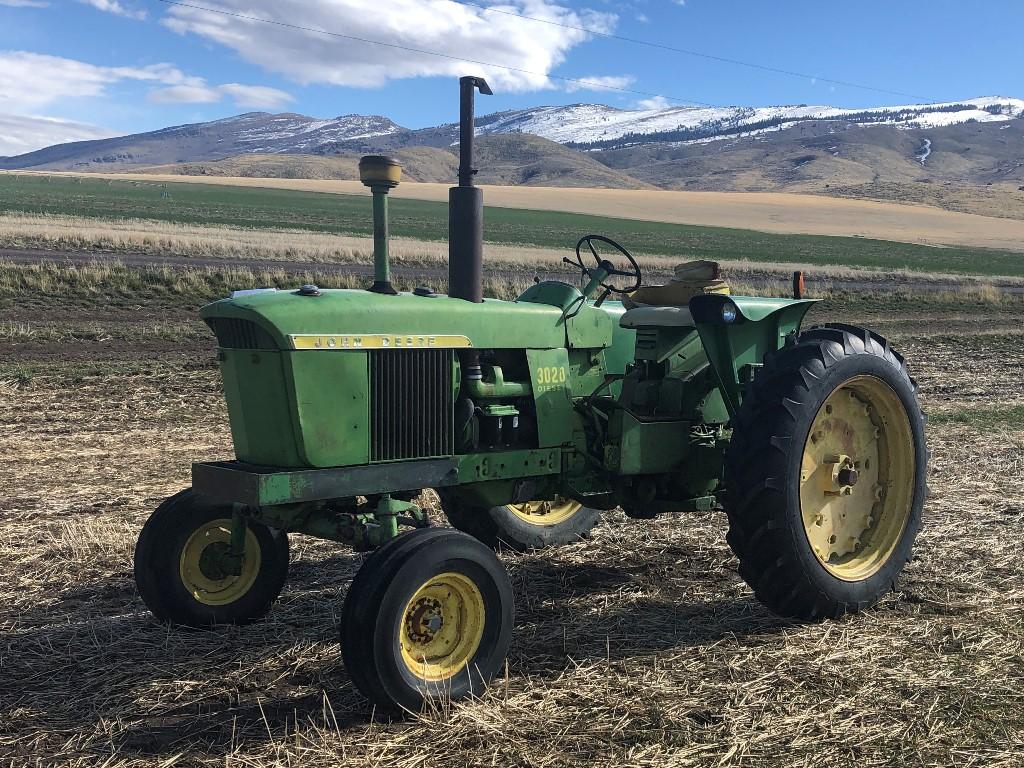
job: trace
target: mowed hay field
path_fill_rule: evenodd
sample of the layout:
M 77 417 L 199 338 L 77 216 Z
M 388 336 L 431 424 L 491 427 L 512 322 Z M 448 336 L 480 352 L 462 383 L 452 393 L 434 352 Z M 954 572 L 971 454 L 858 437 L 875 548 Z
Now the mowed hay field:
M 188 484 L 190 461 L 231 458 L 231 447 L 210 334 L 195 319 L 194 308 L 246 275 L 239 273 L 0 265 L 0 573 L 0 762 L 20 766 L 595 766 L 1020 766 L 1024 752 L 1024 507 L 1018 485 L 1024 469 L 1023 303 L 1016 299 L 839 295 L 814 309 L 809 321 L 841 320 L 869 324 L 899 344 L 921 386 L 933 456 L 923 534 L 899 591 L 868 613 L 810 626 L 778 620 L 762 608 L 739 579 L 720 512 L 635 521 L 611 512 L 589 540 L 551 551 L 502 556 L 517 590 L 517 622 L 507 670 L 483 698 L 388 723 L 367 710 L 341 663 L 335 632 L 343 598 L 362 557 L 330 544 L 293 536 L 291 580 L 268 619 L 250 627 L 187 632 L 159 625 L 144 610 L 131 579 L 134 536 L 158 501 Z

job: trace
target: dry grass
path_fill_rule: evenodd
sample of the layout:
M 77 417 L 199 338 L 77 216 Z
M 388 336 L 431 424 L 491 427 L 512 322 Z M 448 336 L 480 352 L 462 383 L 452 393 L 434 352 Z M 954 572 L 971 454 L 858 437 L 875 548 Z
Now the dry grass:
M 721 227 L 737 227 L 775 233 L 853 236 L 912 243 L 982 247 L 1014 251 L 1024 250 L 1024 221 L 951 211 L 929 206 L 777 192 L 706 192 L 510 186 L 484 186 L 488 205 L 512 208 L 559 211 L 651 221 Z M 147 174 L 96 174 L 85 174 L 93 178 L 133 179 L 149 183 L 160 181 L 296 190 L 344 194 L 365 194 L 365 188 L 357 181 L 304 179 L 267 179 Z M 411 199 L 447 201 L 449 184 L 405 182 L 391 194 Z M 45 173 L 52 176 L 83 174 Z
M 778 621 L 763 609 L 738 578 L 719 512 L 639 522 L 611 513 L 588 541 L 552 551 L 504 558 L 517 590 L 517 626 L 507 672 L 480 701 L 447 706 L 404 721 L 386 722 L 369 714 L 340 662 L 334 631 L 346 587 L 362 558 L 326 543 L 295 537 L 291 581 L 268 620 L 250 627 L 188 632 L 158 626 L 142 608 L 131 579 L 131 553 L 138 528 L 160 499 L 187 484 L 189 462 L 228 456 L 229 436 L 211 351 L 194 340 L 155 357 L 149 340 L 118 350 L 119 364 L 67 376 L 63 359 L 49 360 L 28 383 L 0 388 L 0 711 L 0 763 L 21 766 L 305 766 L 778 766 L 1019 766 L 1024 752 L 1024 578 L 1018 550 L 1024 527 L 1018 479 L 1024 471 L 1024 431 L 1019 424 L 977 426 L 949 422 L 932 428 L 931 500 L 915 558 L 897 592 L 870 613 L 816 626 Z M 1021 405 L 1022 332 L 1010 317 L 963 313 L 883 313 L 868 319 L 901 342 L 932 413 Z M 0 337 L 0 366 L 37 361 L 40 340 L 17 328 Z M 78 347 L 100 360 L 106 342 L 86 339 Z M 80 313 L 58 303 L 51 308 L 73 325 Z M 143 312 L 139 323 L 174 322 Z
M 316 267 L 372 263 L 372 240 L 364 237 L 329 234 L 298 230 L 276 230 L 178 224 L 151 220 L 100 220 L 85 217 L 50 215 L 0 214 L 0 248 L 33 249 L 62 252 L 91 252 L 97 255 L 139 254 L 202 260 L 233 260 L 247 263 L 243 270 L 259 271 L 260 262 L 291 262 Z M 948 290 L 958 293 L 966 292 L 969 300 L 981 295 L 998 298 L 1003 288 L 1024 286 L 1024 278 L 991 278 L 929 273 L 905 269 L 879 270 L 831 266 L 825 267 L 796 262 L 779 261 L 771 264 L 740 259 L 721 262 L 733 283 L 742 290 L 763 291 L 766 283 L 775 291 L 782 289 L 793 271 L 803 270 L 820 294 L 832 293 L 850 284 L 896 287 L 948 286 Z M 486 243 L 485 260 L 489 272 L 503 272 L 522 283 L 536 272 L 565 272 L 564 250 Z M 392 261 L 398 267 L 447 270 L 447 243 L 393 237 L 390 250 Z M 671 257 L 636 253 L 648 276 L 667 276 L 687 256 Z
M 883 201 L 929 205 L 951 210 L 984 215 L 1020 219 L 1024 218 L 1024 197 L 1019 182 L 999 183 L 988 186 L 969 184 L 937 183 L 872 181 L 858 184 L 833 184 L 825 189 L 818 183 L 812 191 L 820 194 Z

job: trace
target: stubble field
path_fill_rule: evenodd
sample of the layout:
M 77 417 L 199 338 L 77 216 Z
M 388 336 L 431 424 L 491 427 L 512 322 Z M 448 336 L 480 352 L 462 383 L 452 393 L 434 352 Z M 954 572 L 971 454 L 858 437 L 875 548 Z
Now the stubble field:
M 194 319 L 196 306 L 250 273 L 0 265 L 0 643 L 0 760 L 9 765 L 144 766 L 592 766 L 783 765 L 1020 766 L 1024 749 L 1024 574 L 1020 559 L 1024 506 L 1019 488 L 1024 468 L 1024 302 L 1012 297 L 837 295 L 815 309 L 809 321 L 843 320 L 872 326 L 898 343 L 920 383 L 933 455 L 924 529 L 900 590 L 871 612 L 818 626 L 779 621 L 760 606 L 738 577 L 720 513 L 667 516 L 646 523 L 610 513 L 589 540 L 562 549 L 503 557 L 517 591 L 517 626 L 506 673 L 483 698 L 390 723 L 369 712 L 341 664 L 335 629 L 347 587 L 362 558 L 333 545 L 294 537 L 290 582 L 268 619 L 248 628 L 182 631 L 159 625 L 145 612 L 131 580 L 131 557 L 136 533 L 160 499 L 188 485 L 190 461 L 229 458 L 232 453 L 210 334 Z

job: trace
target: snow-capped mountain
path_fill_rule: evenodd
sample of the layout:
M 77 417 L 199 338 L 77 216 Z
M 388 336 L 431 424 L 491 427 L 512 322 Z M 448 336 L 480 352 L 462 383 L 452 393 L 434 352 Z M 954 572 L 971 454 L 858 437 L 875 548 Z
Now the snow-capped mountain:
M 83 169 L 99 166 L 152 165 L 218 159 L 241 154 L 318 153 L 329 147 L 363 142 L 388 143 L 388 137 L 409 132 L 386 117 L 349 114 L 331 119 L 319 119 L 292 113 L 273 114 L 257 112 L 239 115 L 210 122 L 171 127 L 151 132 L 99 140 L 58 145 L 23 155 L 0 160 L 0 168 L 19 168 L 42 167 L 56 169 Z
M 706 107 L 670 107 L 654 109 L 625 110 L 598 104 L 547 106 L 495 113 L 477 118 L 480 135 L 522 133 L 535 135 L 576 149 L 596 152 L 642 146 L 679 147 L 784 131 L 799 126 L 821 133 L 856 127 L 886 126 L 904 129 L 928 129 L 966 124 L 1015 121 L 1024 116 L 1024 100 L 1006 97 L 982 97 L 947 103 L 899 105 L 864 109 L 846 109 L 828 106 Z M 58 145 L 24 155 L 0 159 L 0 168 L 32 168 L 71 169 L 209 161 L 243 154 L 302 154 L 325 155 L 391 150 L 419 146 L 450 148 L 457 140 L 458 126 L 453 124 L 410 130 L 382 116 L 346 115 L 331 119 L 319 119 L 297 114 L 248 113 L 224 119 L 115 138 Z
M 386 117 L 351 114 L 331 119 L 317 119 L 298 114 L 289 113 L 273 115 L 262 113 L 252 113 L 218 122 L 232 124 L 236 127 L 236 140 L 247 147 L 246 151 L 256 153 L 275 153 L 279 152 L 310 153 L 327 144 L 389 136 L 405 130 Z
M 580 104 L 519 110 L 495 114 L 479 120 L 480 134 L 518 132 L 529 133 L 584 149 L 606 149 L 655 141 L 680 142 L 705 141 L 786 128 L 804 122 L 820 120 L 841 121 L 858 125 L 894 125 L 909 128 L 927 128 L 971 122 L 988 122 L 1018 119 L 1024 116 L 1024 100 L 1004 97 L 984 97 L 955 102 L 891 106 L 866 109 L 844 109 L 827 106 L 774 106 L 753 108 L 745 107 L 674 107 L 638 110 L 624 110 L 597 104 Z

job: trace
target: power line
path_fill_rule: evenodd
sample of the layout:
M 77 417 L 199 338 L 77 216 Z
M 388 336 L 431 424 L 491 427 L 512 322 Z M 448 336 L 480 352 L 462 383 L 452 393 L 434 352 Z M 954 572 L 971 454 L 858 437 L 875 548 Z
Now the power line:
M 557 21 L 517 13 L 499 8 L 481 5 L 470 0 L 448 0 L 453 3 L 474 8 L 486 12 L 504 15 L 582 32 L 598 37 L 625 42 L 701 58 L 789 76 L 811 79 L 830 84 L 887 94 L 901 96 L 923 101 L 936 101 L 933 99 L 920 95 L 818 76 L 720 56 L 646 40 L 601 31 Z
M 177 0 L 156 0 L 166 5 L 181 7 L 251 21 L 269 24 L 280 27 L 319 34 L 431 56 L 519 73 L 538 76 L 575 84 L 594 90 L 608 90 L 636 95 L 663 99 L 682 104 L 691 104 L 715 108 L 724 108 L 719 105 L 706 102 L 598 83 L 591 79 L 567 77 L 447 54 L 439 52 L 371 39 L 244 14 L 236 12 L 202 6 Z

